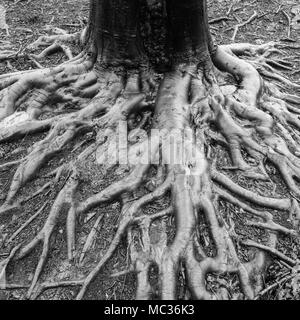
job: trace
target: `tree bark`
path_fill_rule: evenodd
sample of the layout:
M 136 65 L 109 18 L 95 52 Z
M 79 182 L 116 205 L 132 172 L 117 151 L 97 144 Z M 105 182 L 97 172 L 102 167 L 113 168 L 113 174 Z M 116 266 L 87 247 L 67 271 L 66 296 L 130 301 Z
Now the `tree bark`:
M 91 0 L 90 9 L 90 14 L 88 30 L 88 46 L 97 57 L 98 61 L 102 63 L 118 64 L 135 65 L 147 60 L 140 31 L 142 22 L 140 18 L 142 14 L 141 10 L 147 6 L 141 6 L 141 1 L 137 0 Z M 207 14 L 207 5 L 206 0 L 190 0 L 186 1 L 174 0 L 160 0 L 165 9 L 165 23 L 164 27 L 167 35 L 166 41 L 168 54 L 173 63 L 182 62 L 198 63 L 208 59 L 213 47 L 213 42 L 209 30 Z M 151 5 L 151 1 L 148 1 L 148 5 Z
M 168 44 L 169 51 L 173 61 L 186 62 L 198 62 L 207 60 L 213 47 L 213 42 L 210 34 L 207 13 L 207 4 L 206 0 L 190 0 L 186 1 L 176 0 L 166 0 Z
M 90 0 L 90 12 L 88 29 L 87 34 L 87 43 L 90 51 L 97 56 L 98 62 L 112 64 L 123 64 L 125 65 L 139 63 L 143 57 L 143 52 L 144 52 L 139 30 L 140 20 L 140 0 Z

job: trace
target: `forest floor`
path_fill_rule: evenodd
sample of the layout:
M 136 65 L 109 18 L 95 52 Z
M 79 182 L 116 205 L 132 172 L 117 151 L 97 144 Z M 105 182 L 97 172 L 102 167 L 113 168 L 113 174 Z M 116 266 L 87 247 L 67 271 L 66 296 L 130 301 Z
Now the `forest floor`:
M 259 17 L 238 30 L 235 42 L 247 42 L 259 44 L 271 41 L 282 41 L 289 44 L 300 44 L 300 22 L 290 26 L 288 17 L 293 18 L 300 13 L 300 8 L 298 0 L 275 1 L 271 0 L 243 0 L 234 2 L 230 0 L 208 1 L 212 33 L 219 44 L 231 43 L 234 25 L 247 21 L 256 10 Z M 21 53 L 40 36 L 47 33 L 47 26 L 58 27 L 71 33 L 82 30 L 87 20 L 89 0 L 38 0 L 24 1 L 0 0 L 0 4 L 6 8 L 6 19 L 9 29 L 9 36 L 5 30 L 0 30 L 0 41 L 5 41 L 10 48 Z M 66 258 L 65 228 L 63 222 L 58 228 L 42 278 L 59 280 L 78 279 L 94 266 L 104 252 L 112 238 L 114 226 L 118 220 L 120 208 L 118 202 L 95 209 L 80 223 L 80 229 L 77 234 L 79 246 L 83 245 L 95 221 L 95 216 L 103 214 L 100 231 L 91 254 L 87 255 L 83 264 L 70 265 Z M 132 273 L 113 278 L 108 277 L 109 274 L 126 269 L 127 259 L 127 247 L 124 241 L 91 286 L 86 296 L 89 299 L 133 299 L 135 290 L 135 279 Z M 4 240 L 9 237 L 44 203 L 52 204 L 55 196 L 62 187 L 62 180 L 49 191 L 29 201 L 12 221 L 7 217 L 0 217 L 0 262 L 7 252 L 7 248 L 3 247 Z M 268 183 L 250 180 L 235 176 L 234 180 L 261 195 L 282 196 L 289 192 L 274 168 L 270 167 L 269 173 L 273 181 Z M 53 159 L 40 171 L 39 178 L 30 183 L 21 191 L 24 196 L 34 190 L 38 190 L 46 181 L 44 177 L 59 164 L 63 164 L 80 152 L 80 147 L 75 153 L 71 152 L 78 144 L 83 137 L 79 137 L 62 153 Z M 46 135 L 39 134 L 11 143 L 0 144 L 0 164 L 21 158 L 32 144 Z M 29 256 L 15 264 L 10 265 L 7 271 L 8 280 L 13 277 L 14 281 L 28 279 L 33 275 L 40 251 L 39 247 Z M 82 197 L 103 188 L 117 178 L 117 172 L 110 172 L 103 177 L 100 170 L 91 169 L 90 174 L 94 175 L 92 185 L 84 186 L 80 193 Z M 0 61 L 0 75 L 4 73 L 37 68 L 34 62 L 27 59 L 19 58 L 6 63 Z M 300 256 L 299 243 L 293 239 L 286 236 L 279 240 L 279 250 L 295 260 Z M 265 295 L 263 299 L 296 299 L 297 295 L 293 290 L 293 283 L 287 283 Z M 42 294 L 38 299 L 72 299 L 77 292 L 76 288 L 62 288 L 49 290 Z M 265 281 L 266 285 L 273 283 L 280 272 L 285 273 L 287 268 L 276 260 L 269 268 Z M 18 241 L 27 241 L 42 225 L 46 215 L 42 214 L 22 234 Z M 0 205 L 10 181 L 13 172 L 0 173 Z M 21 299 L 25 297 L 26 290 L 15 290 L 9 291 L 1 290 L 0 299 Z M 58 65 L 67 58 L 58 52 L 41 62 L 42 67 Z M 263 242 L 264 233 L 260 230 L 245 227 L 240 232 Z M 296 81 L 300 78 L 300 64 L 299 56 L 294 62 L 294 69 L 286 75 Z M 233 278 L 231 292 L 233 298 L 237 296 L 237 279 Z M 230 165 L 229 157 L 225 154 L 219 166 Z M 213 277 L 207 281 L 212 290 L 218 284 Z M 288 217 L 280 217 L 282 225 L 288 226 Z M 286 51 L 287 55 L 293 56 L 297 53 L 291 49 Z M 228 206 L 223 210 L 236 210 L 235 206 Z M 163 204 L 155 202 L 149 210 Z M 159 56 L 151 58 L 159 64 Z M 79 48 L 72 48 L 75 54 Z M 246 250 L 240 254 L 248 255 Z M 218 21 L 212 21 L 217 18 L 223 18 Z M 228 14 L 232 2 L 234 4 Z M 184 281 L 180 278 L 179 283 Z

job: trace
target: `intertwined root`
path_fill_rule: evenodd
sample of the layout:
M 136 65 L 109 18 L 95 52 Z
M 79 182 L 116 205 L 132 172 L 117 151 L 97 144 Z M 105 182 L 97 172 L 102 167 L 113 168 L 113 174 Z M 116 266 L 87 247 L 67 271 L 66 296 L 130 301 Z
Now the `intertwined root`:
M 64 30 L 56 27 L 47 26 L 43 29 L 50 35 L 45 35 L 41 36 L 34 42 L 25 48 L 21 50 L 17 51 L 12 50 L 10 44 L 5 42 L 0 46 L 3 48 L 0 52 L 0 62 L 24 58 L 31 60 L 37 68 L 43 68 L 39 61 L 41 61 L 54 53 L 61 52 L 65 55 L 67 59 L 72 60 L 73 58 L 72 46 L 84 46 L 86 39 L 86 28 L 81 31 L 74 33 L 68 33 Z M 42 49 L 43 49 L 39 54 L 35 54 L 36 51 Z
M 62 51 L 66 57 L 70 60 L 73 58 L 73 54 L 69 44 L 74 45 L 83 46 L 85 42 L 86 28 L 82 31 L 71 34 L 67 33 L 65 30 L 58 28 L 53 28 L 49 26 L 44 29 L 53 35 L 42 36 L 29 46 L 28 49 L 34 51 L 44 47 L 44 50 L 37 55 L 31 53 L 31 56 L 37 60 L 41 60 L 50 55 L 57 52 Z
M 283 93 L 278 85 L 289 86 L 296 90 L 298 86 L 277 73 L 277 68 L 285 70 L 290 66 L 283 60 L 270 58 L 271 54 L 281 53 L 272 44 L 257 46 L 246 44 L 218 47 L 213 61 L 216 67 L 239 80 L 239 86 L 224 85 L 224 74 L 209 66 L 204 67 L 179 65 L 166 74 L 158 92 L 152 127 L 160 131 L 160 137 L 144 136 L 139 129 L 147 128 L 152 117 L 151 86 L 147 75 L 141 70 L 118 71 L 93 69 L 93 64 L 83 54 L 68 63 L 52 69 L 13 74 L 0 78 L 1 93 L 1 118 L 0 141 L 4 142 L 36 132 L 49 130 L 47 137 L 33 145 L 25 158 L 1 164 L 1 172 L 17 166 L 0 211 L 0 215 L 9 214 L 65 177 L 65 181 L 52 204 L 43 206 L 6 241 L 6 247 L 12 244 L 36 217 L 45 211 L 49 212 L 42 228 L 31 241 L 14 246 L 9 257 L 3 262 L 4 270 L 11 260 L 19 261 L 42 243 L 42 249 L 32 282 L 22 285 L 29 288 L 28 297 L 35 298 L 46 289 L 60 287 L 80 287 L 76 299 L 82 299 L 90 285 L 112 257 L 125 234 L 127 236 L 129 268 L 112 276 L 133 272 L 137 276 L 137 299 L 148 299 L 157 294 L 149 280 L 149 272 L 154 264 L 158 267 L 158 293 L 162 299 L 174 299 L 178 297 L 177 279 L 180 272 L 185 274 L 186 297 L 206 299 L 256 298 L 264 287 L 263 276 L 270 262 L 269 258 L 274 257 L 293 268 L 298 262 L 282 253 L 277 248 L 278 235 L 298 239 L 300 214 L 298 200 L 300 194 L 296 181 L 300 179 L 298 96 Z M 103 216 L 99 215 L 80 253 L 76 239 L 77 222 L 94 208 L 118 201 L 122 206 L 113 238 L 98 262 L 80 279 L 45 282 L 39 281 L 49 254 L 51 239 L 64 210 L 68 213 L 65 218 L 69 262 L 83 264 L 101 227 Z M 94 194 L 78 201 L 80 185 L 95 153 L 105 172 L 116 167 L 106 158 L 117 136 L 118 126 L 123 122 L 127 123 L 130 131 L 128 137 L 131 162 L 119 169 L 120 178 Z M 96 133 L 90 144 L 85 141 L 72 150 L 81 149 L 80 153 L 48 175 L 49 181 L 36 193 L 23 198 L 19 195 L 23 188 L 54 155 L 62 152 L 82 132 Z M 240 184 L 235 177 L 265 183 L 272 182 L 267 165 L 276 167 L 290 192 L 283 197 L 262 196 Z M 240 285 L 239 294 L 233 297 L 228 284 L 219 285 L 210 291 L 207 278 L 209 274 L 220 277 L 232 274 L 238 275 Z M 264 230 L 265 234 L 263 245 L 239 233 L 240 216 L 236 211 L 222 210 L 223 205 L 239 208 L 245 227 Z M 233 166 L 220 165 L 219 150 L 227 150 Z M 146 208 L 161 199 L 170 199 L 156 212 L 149 214 Z M 288 213 L 290 224 L 284 226 L 273 212 Z M 255 248 L 253 256 L 243 260 L 240 249 Z M 166 141 L 181 162 L 173 163 Z M 263 81 L 258 72 L 277 81 L 279 85 Z M 178 130 L 180 141 L 170 138 L 172 130 Z M 172 237 L 167 222 L 170 218 L 174 223 Z M 51 106 L 47 102 L 55 96 L 58 104 Z M 249 61 L 241 60 L 238 55 L 248 56 Z M 11 283 L 6 288 L 22 287 Z M 70 111 L 67 102 L 76 107 Z M 142 161 L 151 150 L 147 162 Z M 155 168 L 154 178 L 150 173 Z M 182 139 L 186 142 L 182 148 Z

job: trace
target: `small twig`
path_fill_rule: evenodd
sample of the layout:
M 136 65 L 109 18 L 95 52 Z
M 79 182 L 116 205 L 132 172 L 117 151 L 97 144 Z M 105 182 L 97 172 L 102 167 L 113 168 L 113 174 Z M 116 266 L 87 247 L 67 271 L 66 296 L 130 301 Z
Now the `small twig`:
M 114 278 L 124 276 L 135 271 L 133 267 L 129 267 L 131 268 L 125 270 L 114 273 L 109 276 L 110 278 Z
M 42 284 L 41 285 L 42 290 L 57 288 L 62 287 L 73 287 L 80 286 L 82 285 L 84 281 L 82 280 L 76 280 L 72 281 L 66 280 L 68 281 L 54 282 L 46 282 Z
M 234 27 L 234 32 L 232 37 L 231 40 L 234 41 L 238 32 L 239 28 L 244 26 L 250 23 L 255 19 L 259 16 L 258 15 L 256 11 L 255 11 L 251 17 L 246 21 L 242 23 L 238 24 Z
M 81 286 L 84 282 L 84 280 L 73 280 L 75 281 L 69 280 L 65 280 L 67 281 L 63 281 L 59 282 L 60 281 L 54 282 L 46 282 L 39 285 L 32 296 L 32 299 L 36 299 L 45 291 L 49 289 L 63 288 L 66 287 L 74 287 Z
M 294 270 L 294 268 L 288 264 L 283 261 L 278 261 L 279 264 L 283 267 L 285 267 L 289 269 L 290 270 Z
M 0 284 L 0 290 L 10 290 L 21 289 L 25 289 L 29 288 L 29 285 L 15 284 Z
M 103 213 L 102 215 L 99 216 L 94 225 L 92 228 L 91 232 L 89 234 L 85 244 L 82 250 L 81 257 L 80 255 L 79 263 L 82 263 L 84 259 L 86 254 L 91 248 L 94 244 L 97 233 L 100 228 L 100 224 L 104 217 Z
M 2 253 L 1 255 L 0 253 L 0 257 L 8 257 L 9 255 L 9 253 Z
M 47 206 L 48 202 L 46 202 L 36 213 L 21 226 L 12 236 L 8 239 L 7 244 L 13 241 L 28 225 L 40 215 L 46 206 Z
M 287 263 L 291 266 L 293 266 L 293 267 L 297 265 L 297 261 L 296 261 L 292 259 L 275 249 L 261 244 L 255 242 L 251 240 L 246 240 L 248 241 L 242 241 L 241 243 L 246 246 L 248 246 L 255 247 L 255 248 L 263 250 L 269 253 L 274 255 L 283 261 Z
M 291 30 L 291 19 L 287 13 L 283 10 L 282 11 L 282 12 L 286 18 L 288 22 L 288 28 L 287 37 L 290 38 Z
M 294 74 L 300 73 L 300 69 L 297 70 L 292 72 L 291 75 L 296 75 Z
M 220 168 L 222 170 L 239 170 L 241 169 L 237 166 L 225 166 Z
M 36 67 L 40 69 L 43 69 L 43 66 L 35 59 L 34 58 L 32 55 L 28 55 L 29 60 L 31 60 Z
M 227 12 L 226 13 L 227 17 L 231 12 L 232 10 L 234 5 L 236 5 L 237 1 L 235 0 L 236 1 L 232 1 L 229 7 Z
M 0 165 L 0 172 L 2 171 L 6 171 L 12 167 L 13 166 L 20 164 L 21 160 L 17 160 L 13 161 L 6 163 L 2 165 Z
M 283 4 L 280 4 L 280 5 L 276 11 L 275 14 L 278 14 L 281 10 L 281 9 L 283 6 Z
M 83 25 L 79 24 L 64 24 L 61 26 L 72 27 L 80 27 Z
M 261 296 L 263 296 L 267 293 L 281 285 L 286 282 L 294 278 L 295 276 L 295 274 L 290 274 L 292 275 L 286 276 L 280 280 L 275 282 L 275 283 L 269 286 L 265 289 L 258 293 L 258 294 L 254 299 L 254 300 L 258 300 Z
M 223 17 L 219 17 L 214 19 L 209 20 L 209 24 L 212 24 L 217 23 L 221 21 L 226 21 L 232 19 L 226 16 L 221 16 Z

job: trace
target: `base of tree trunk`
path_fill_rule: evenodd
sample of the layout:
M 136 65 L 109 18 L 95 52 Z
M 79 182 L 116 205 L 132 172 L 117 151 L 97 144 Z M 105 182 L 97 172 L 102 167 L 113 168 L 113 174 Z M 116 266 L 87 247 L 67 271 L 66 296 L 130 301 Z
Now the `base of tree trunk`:
M 4 243 L 11 253 L 0 266 L 4 271 L 10 262 L 21 260 L 42 243 L 42 250 L 31 284 L 4 284 L 3 289 L 28 288 L 28 298 L 36 298 L 45 290 L 58 287 L 79 287 L 77 299 L 83 299 L 90 284 L 102 270 L 126 234 L 130 264 L 128 269 L 119 273 L 134 272 L 137 279 L 136 299 L 150 299 L 154 293 L 148 277 L 150 268 L 154 264 L 158 267 L 159 295 L 161 299 L 177 299 L 177 274 L 184 269 L 188 297 L 199 299 L 231 299 L 225 284 L 213 293 L 206 287 L 207 274 L 238 274 L 240 286 L 240 298 L 255 299 L 264 288 L 263 276 L 272 256 L 293 267 L 298 263 L 276 249 L 278 234 L 298 237 L 300 212 L 298 202 L 300 194 L 296 181 L 300 179 L 300 143 L 299 97 L 283 93 L 282 88 L 289 86 L 299 91 L 300 86 L 283 77 L 278 71 L 290 67 L 286 61 L 279 58 L 272 59 L 272 55 L 281 55 L 280 44 L 270 43 L 264 45 L 234 44 L 218 47 L 212 59 L 214 66 L 192 63 L 175 64 L 159 84 L 154 71 L 143 67 L 127 70 L 122 66 L 105 66 L 95 62 L 86 51 L 73 58 L 61 41 L 79 41 L 80 35 L 61 35 L 49 39 L 41 39 L 36 43 L 52 41 L 51 48 L 34 58 L 43 57 L 54 50 L 63 48 L 71 60 L 57 67 L 19 72 L 0 76 L 0 143 L 12 141 L 37 132 L 48 132 L 46 137 L 33 145 L 23 159 L 0 165 L 0 171 L 16 169 L 0 209 L 0 215 L 12 215 L 14 210 L 50 188 L 64 177 L 65 181 L 52 204 L 46 204 Z M 63 211 L 67 210 L 66 220 L 68 260 L 84 262 L 96 235 L 92 230 L 81 252 L 76 241 L 76 230 L 80 227 L 78 221 L 96 206 L 119 201 L 122 207 L 114 236 L 102 257 L 84 278 L 55 282 L 40 281 L 48 257 L 52 238 Z M 96 153 L 104 156 L 117 137 L 119 122 L 127 122 L 130 130 L 128 137 L 132 164 L 118 167 L 119 180 L 110 184 L 97 193 L 79 201 L 79 187 Z M 166 132 L 152 144 L 150 159 L 161 158 L 166 152 L 161 147 L 174 128 L 183 136 L 190 131 L 194 133 L 189 144 L 184 145 L 185 162 L 180 164 L 143 164 L 141 160 L 148 149 L 150 138 L 138 135 L 141 129 L 149 129 L 150 123 L 154 129 Z M 89 132 L 89 141 L 82 141 L 80 154 L 50 173 L 46 184 L 27 198 L 20 197 L 20 190 L 37 177 L 40 169 L 80 134 Z M 287 198 L 274 198 L 260 195 L 241 186 L 224 172 L 237 172 L 245 178 L 265 181 L 270 179 L 266 169 L 266 161 L 275 165 L 291 193 Z M 264 244 L 241 238 L 235 231 L 233 218 L 222 216 L 218 207 L 222 201 L 238 207 L 251 227 L 263 229 L 268 235 L 268 241 Z M 23 243 L 18 241 L 20 234 L 38 215 L 46 211 L 47 218 L 43 226 L 31 240 Z M 218 168 L 218 155 L 211 152 L 211 144 L 226 148 L 231 156 L 232 167 Z M 166 196 L 169 204 L 150 215 L 143 213 L 143 208 Z M 270 209 L 289 213 L 290 228 L 274 221 Z M 208 231 L 209 244 L 213 249 L 213 254 L 207 255 L 198 222 L 204 220 Z M 249 262 L 242 261 L 238 252 L 240 247 L 257 249 Z M 174 216 L 175 233 L 170 241 L 166 217 Z M 102 171 L 115 170 L 118 165 L 109 166 L 108 162 L 102 161 Z M 228 73 L 238 80 L 236 84 L 227 84 Z M 252 165 L 245 161 L 243 151 L 253 159 Z M 49 106 L 49 100 L 55 100 L 60 108 Z M 98 217 L 95 226 L 99 225 L 102 217 Z M 191 146 L 195 154 L 189 156 Z

